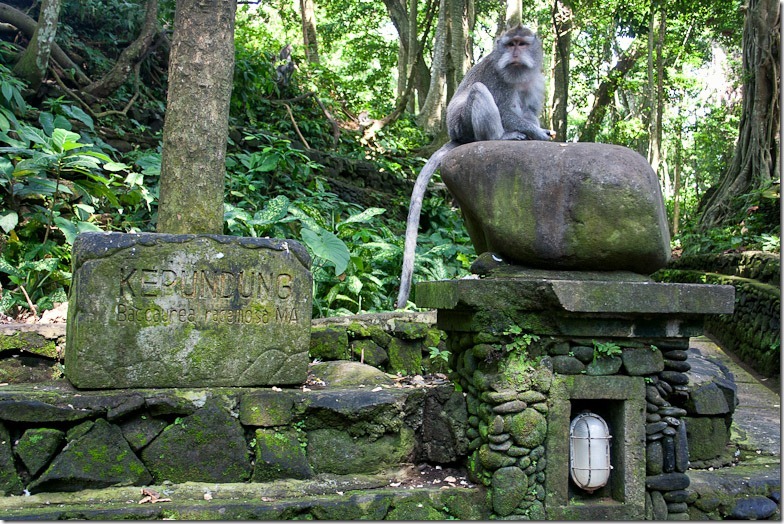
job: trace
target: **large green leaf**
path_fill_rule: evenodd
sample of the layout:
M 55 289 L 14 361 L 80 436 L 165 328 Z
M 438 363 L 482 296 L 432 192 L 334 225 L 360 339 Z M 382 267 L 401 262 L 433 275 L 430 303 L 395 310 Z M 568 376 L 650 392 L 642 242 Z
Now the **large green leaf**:
M 342 222 L 336 227 L 340 228 L 348 224 L 355 223 L 367 223 L 371 221 L 374 217 L 383 214 L 386 210 L 383 208 L 372 207 L 366 209 L 360 213 L 352 215 Z
M 306 228 L 302 228 L 301 233 L 303 242 L 309 247 L 316 256 L 334 264 L 335 268 L 335 275 L 340 275 L 345 272 L 350 260 L 350 253 L 345 243 L 332 233 L 323 229 L 316 231 Z
M 248 223 L 255 225 L 267 225 L 276 223 L 286 216 L 288 213 L 290 201 L 286 196 L 280 195 L 270 201 L 265 205 L 264 209 L 254 214 L 253 219 Z
M 4 214 L 0 216 L 0 227 L 7 233 L 14 229 L 18 223 L 18 214 L 14 211 L 9 211 Z
M 57 128 L 52 133 L 51 142 L 54 149 L 59 152 L 63 152 L 85 146 L 79 143 L 80 135 L 77 133 L 63 129 Z
M 72 118 L 81 122 L 87 126 L 90 130 L 94 131 L 94 123 L 92 118 L 80 108 L 75 106 L 65 105 L 61 107 L 62 111 Z

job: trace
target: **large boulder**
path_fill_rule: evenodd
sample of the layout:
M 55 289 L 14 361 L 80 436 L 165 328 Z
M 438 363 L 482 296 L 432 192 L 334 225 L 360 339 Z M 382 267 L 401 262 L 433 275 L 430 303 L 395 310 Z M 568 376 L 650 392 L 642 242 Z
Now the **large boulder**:
M 582 270 L 624 270 L 648 274 L 665 266 L 669 260 L 670 240 L 662 195 L 656 175 L 645 159 L 636 152 L 620 146 L 591 143 L 556 143 L 536 141 L 485 141 L 460 146 L 445 156 L 441 169 L 442 178 L 459 203 L 476 253 L 493 252 L 511 263 L 536 268 Z

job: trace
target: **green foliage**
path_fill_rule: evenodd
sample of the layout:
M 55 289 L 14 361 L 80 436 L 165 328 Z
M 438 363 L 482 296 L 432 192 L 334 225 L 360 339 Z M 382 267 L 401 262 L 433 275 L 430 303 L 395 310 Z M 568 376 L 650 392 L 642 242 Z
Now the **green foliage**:
M 598 342 L 595 340 L 591 342 L 593 342 L 594 350 L 594 359 L 601 358 L 606 358 L 614 356 L 620 356 L 622 353 L 622 349 L 616 344 L 610 341 L 602 342 Z
M 759 250 L 777 253 L 781 250 L 780 239 L 780 182 L 777 181 L 769 186 L 739 197 L 735 203 L 735 207 L 743 210 L 727 225 L 704 230 L 694 225 L 685 230 L 677 237 L 673 239 L 674 246 L 682 251 L 684 255 L 736 251 Z
M 526 332 L 523 328 L 516 324 L 512 324 L 501 333 L 506 337 L 507 342 L 492 345 L 495 348 L 485 356 L 485 360 L 490 363 L 501 361 L 512 356 L 516 357 L 518 367 L 533 369 L 536 363 L 536 359 L 530 360 L 528 350 L 532 344 L 539 341 L 540 337 L 535 334 Z
M 103 230 L 116 222 L 125 229 L 132 229 L 134 222 L 140 223 L 148 219 L 154 197 L 144 182 L 144 175 L 136 172 L 128 165 L 114 161 L 105 153 L 74 131 L 72 122 L 76 122 L 88 130 L 94 130 L 93 120 L 83 111 L 58 99 L 49 99 L 46 105 L 51 111 L 39 112 L 37 126 L 23 120 L 28 109 L 21 97 L 22 84 L 11 77 L 7 69 L 0 66 L 2 101 L 0 105 L 0 143 L 7 144 L 0 148 L 0 197 L 2 204 L 0 215 L 0 276 L 0 312 L 9 312 L 34 305 L 38 311 L 51 308 L 55 303 L 64 301 L 70 280 L 70 246 L 79 232 Z
M 409 113 L 377 132 L 370 144 L 362 141 L 359 113 L 377 119 L 389 113 L 394 105 L 398 41 L 383 3 L 330 0 L 317 5 L 320 64 L 307 63 L 301 44 L 300 16 L 296 4 L 252 3 L 239 5 L 235 35 L 235 70 L 225 197 L 225 232 L 233 235 L 289 238 L 301 241 L 313 256 L 314 316 L 389 310 L 397 290 L 402 253 L 403 210 L 408 206 L 408 194 L 393 196 L 380 208 L 363 208 L 339 198 L 307 147 L 343 162 L 363 161 L 401 178 L 409 178 L 425 162 L 413 152 L 430 141 Z M 154 48 L 140 67 L 139 95 L 125 117 L 120 111 L 93 118 L 101 109 L 123 110 L 135 93 L 131 81 L 110 97 L 91 106 L 92 114 L 66 97 L 45 98 L 32 113 L 22 96 L 25 85 L 0 63 L 0 228 L 1 311 L 30 302 L 44 306 L 63 296 L 69 285 L 70 244 L 78 231 L 101 229 L 128 231 L 148 230 L 155 226 L 161 149 L 141 147 L 123 155 L 104 142 L 106 131 L 135 145 L 136 135 L 154 139 L 165 107 L 165 52 Z M 738 1 L 655 5 L 666 10 L 663 157 L 660 173 L 669 217 L 674 213 L 674 165 L 679 164 L 681 232 L 672 243 L 687 252 L 780 248 L 778 181 L 733 203 L 740 212 L 733 223 L 705 232 L 695 227 L 701 201 L 723 173 L 732 157 L 739 119 L 740 28 L 743 14 Z M 576 4 L 569 91 L 569 141 L 585 121 L 598 87 L 633 38 L 647 38 L 651 2 L 603 0 L 598 4 Z M 95 80 L 108 69 L 142 25 L 145 3 L 139 0 L 64 0 L 57 36 L 59 45 L 82 58 L 86 74 Z M 415 263 L 415 280 L 450 279 L 466 275 L 474 254 L 459 214 L 447 195 L 430 192 L 425 200 Z M 622 144 L 647 155 L 650 119 L 648 67 L 644 55 L 619 83 L 598 135 L 598 140 Z M 489 49 L 501 6 L 496 2 L 478 2 L 473 37 L 477 59 Z M 547 50 L 552 48 L 552 4 L 539 0 L 525 4 L 523 22 L 538 26 Z M 510 329 L 500 352 L 527 351 L 535 336 Z M 286 84 L 278 77 L 279 50 L 291 43 L 295 70 Z M 158 13 L 163 27 L 171 24 L 175 2 L 163 0 Z M 736 84 L 708 85 L 707 80 L 721 67 Z M 426 63 L 432 63 L 432 27 L 422 49 Z M 10 60 L 19 49 L 0 43 L 0 56 Z M 337 139 L 328 115 L 344 124 Z M 419 10 L 420 29 L 432 13 Z M 726 65 L 716 59 L 726 53 Z

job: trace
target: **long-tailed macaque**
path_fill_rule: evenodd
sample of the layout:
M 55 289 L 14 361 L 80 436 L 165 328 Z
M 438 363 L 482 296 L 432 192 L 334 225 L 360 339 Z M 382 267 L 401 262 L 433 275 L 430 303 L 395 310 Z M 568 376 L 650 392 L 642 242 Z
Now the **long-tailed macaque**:
M 476 141 L 499 140 L 550 140 L 555 132 L 541 128 L 538 118 L 544 98 L 544 78 L 542 72 L 542 45 L 536 34 L 526 27 L 518 25 L 505 33 L 496 41 L 494 50 L 473 67 L 465 76 L 447 107 L 446 123 L 450 141 L 432 155 L 418 176 L 413 189 L 408 215 L 400 289 L 395 307 L 401 308 L 406 306 L 411 286 L 420 215 L 424 194 L 432 174 L 438 169 L 445 154 L 459 145 Z

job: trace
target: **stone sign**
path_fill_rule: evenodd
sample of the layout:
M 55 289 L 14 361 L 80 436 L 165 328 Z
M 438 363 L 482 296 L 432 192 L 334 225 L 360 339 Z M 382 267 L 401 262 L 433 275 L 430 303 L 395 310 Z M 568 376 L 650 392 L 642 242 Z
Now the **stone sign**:
M 65 375 L 78 388 L 251 386 L 299 384 L 306 380 L 311 317 L 312 287 L 309 256 L 303 246 L 294 241 L 211 235 L 174 235 L 151 233 L 85 233 L 78 236 L 73 249 L 73 282 L 70 296 L 65 357 Z

